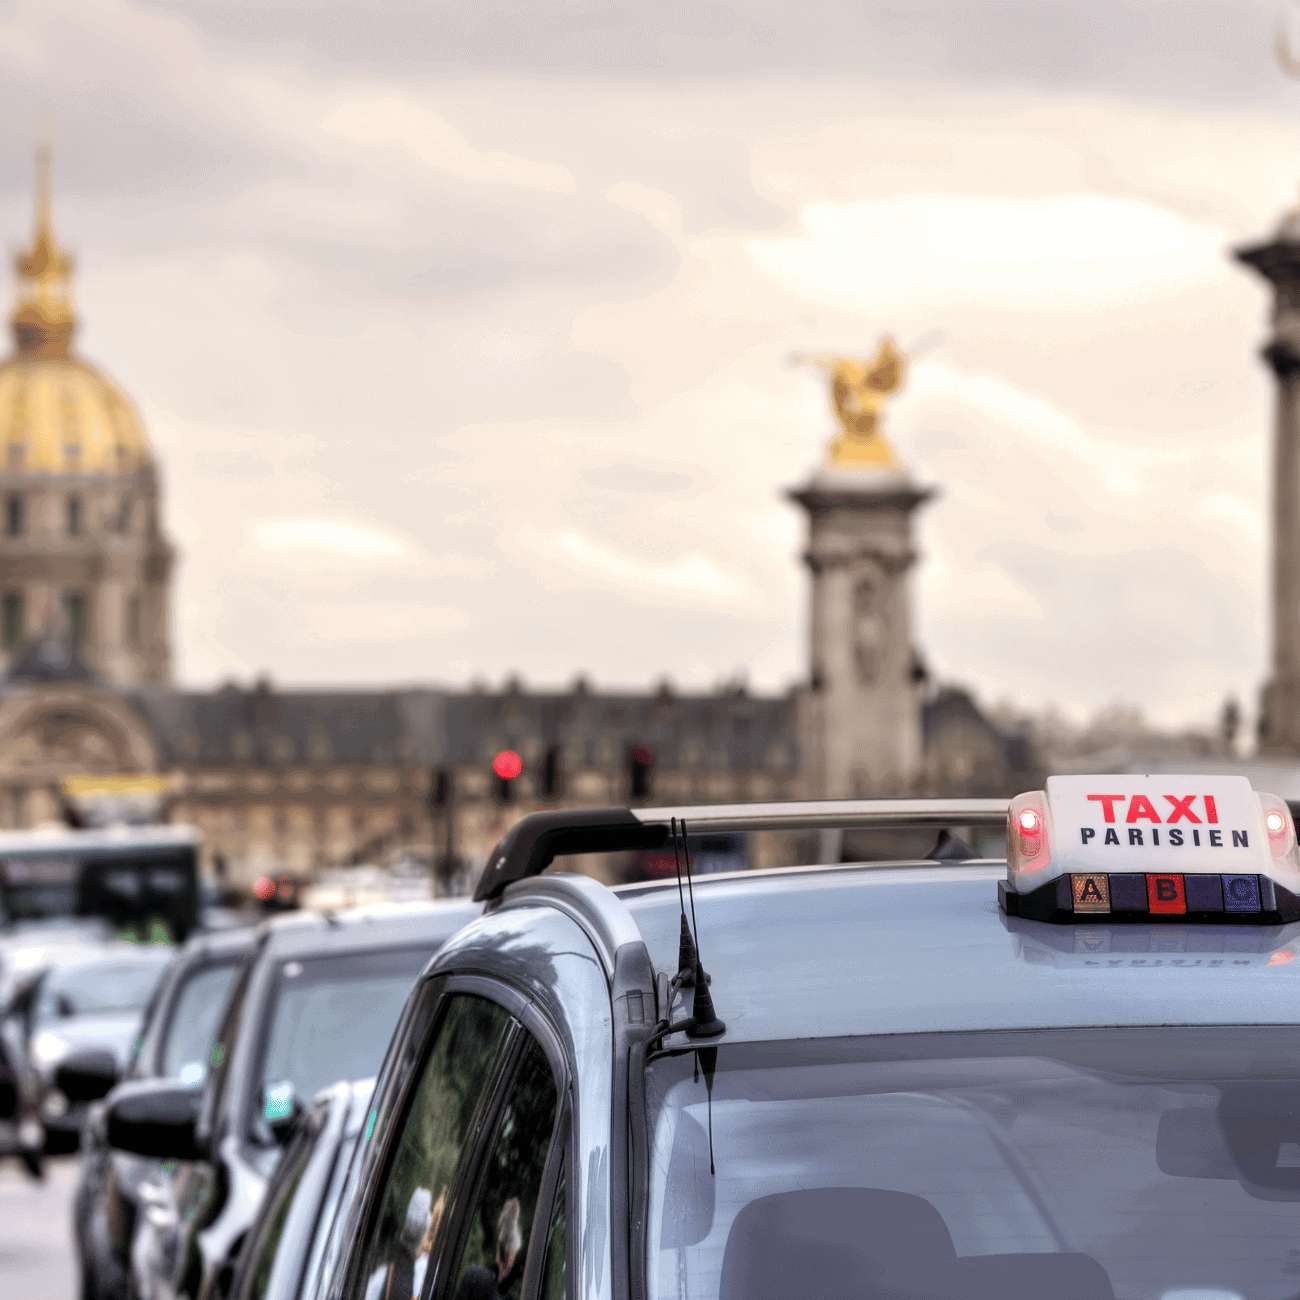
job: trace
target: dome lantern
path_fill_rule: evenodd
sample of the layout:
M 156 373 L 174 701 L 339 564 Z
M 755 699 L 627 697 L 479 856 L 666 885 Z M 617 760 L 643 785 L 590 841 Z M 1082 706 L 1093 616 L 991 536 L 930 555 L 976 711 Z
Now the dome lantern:
M 49 176 L 51 155 L 47 146 L 40 146 L 36 155 L 37 207 L 34 233 L 31 248 L 15 257 L 14 265 L 18 280 L 16 305 L 12 318 L 14 338 L 20 356 L 49 357 L 67 357 L 77 322 L 72 302 L 71 281 L 74 260 L 59 247 L 53 232 Z

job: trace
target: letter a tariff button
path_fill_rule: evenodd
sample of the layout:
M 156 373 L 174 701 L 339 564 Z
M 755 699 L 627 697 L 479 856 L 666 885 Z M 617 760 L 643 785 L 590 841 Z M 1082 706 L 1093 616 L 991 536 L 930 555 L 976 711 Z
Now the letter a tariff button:
M 1085 874 L 1072 874 L 1071 879 L 1074 909 L 1077 912 L 1088 912 L 1107 913 L 1111 911 L 1108 874 L 1103 873 L 1089 873 Z
M 1153 913 L 1186 913 L 1186 907 L 1183 874 L 1147 874 L 1147 881 L 1149 910 Z

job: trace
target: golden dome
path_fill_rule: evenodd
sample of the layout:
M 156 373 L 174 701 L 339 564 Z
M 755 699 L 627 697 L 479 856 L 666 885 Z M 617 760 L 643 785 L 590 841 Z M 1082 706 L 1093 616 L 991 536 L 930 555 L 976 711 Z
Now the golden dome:
M 55 473 L 130 473 L 150 460 L 143 428 L 128 399 L 104 375 L 74 357 L 25 357 L 21 355 L 0 365 L 0 467 L 17 471 Z
M 77 323 L 71 295 L 72 258 L 59 248 L 53 232 L 48 180 L 49 152 L 42 148 L 37 155 L 37 205 L 36 224 L 31 249 L 13 259 L 17 277 L 17 299 L 12 321 L 17 355 L 0 365 L 0 468 L 17 471 L 52 473 L 129 473 L 148 463 L 149 453 L 141 422 L 128 399 L 102 374 L 73 355 L 71 344 Z

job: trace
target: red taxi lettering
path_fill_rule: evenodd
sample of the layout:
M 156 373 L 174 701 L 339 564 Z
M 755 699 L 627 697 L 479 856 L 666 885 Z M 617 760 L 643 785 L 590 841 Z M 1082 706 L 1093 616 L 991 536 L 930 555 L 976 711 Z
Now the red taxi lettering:
M 1191 805 L 1196 795 L 1179 798 L 1170 795 L 1163 796 L 1173 807 L 1171 812 L 1167 819 L 1167 824 L 1172 824 L 1185 817 L 1191 823 L 1199 824 L 1200 820 L 1192 810 Z
M 1126 821 L 1131 824 L 1140 818 L 1145 818 L 1155 823 L 1160 823 L 1160 817 L 1146 796 L 1140 794 L 1132 796 Z
M 1101 802 L 1103 806 L 1104 822 L 1111 823 L 1115 822 L 1114 809 L 1114 803 L 1118 801 L 1122 802 L 1127 797 L 1123 795 L 1088 795 L 1087 800 Z
M 1206 813 L 1206 819 L 1208 823 L 1213 824 L 1218 823 L 1217 809 L 1215 797 L 1207 794 L 1204 798 Z

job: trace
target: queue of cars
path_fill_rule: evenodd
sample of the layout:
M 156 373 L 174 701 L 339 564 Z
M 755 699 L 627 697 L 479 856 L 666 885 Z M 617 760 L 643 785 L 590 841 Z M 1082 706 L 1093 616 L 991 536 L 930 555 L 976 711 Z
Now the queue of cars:
M 120 1084 L 91 1118 L 98 1145 L 171 1171 L 177 1247 L 147 1294 L 250 1300 L 665 1300 L 786 1300 L 792 1294 L 1018 1300 L 1282 1300 L 1295 1294 L 1294 1209 L 1300 1198 L 1300 855 L 1291 811 L 1237 777 L 1064 777 L 1011 801 L 910 801 L 550 812 L 521 819 L 489 858 L 472 905 L 428 905 L 393 922 L 385 963 L 345 967 L 353 937 L 382 922 L 342 916 L 265 924 L 228 989 L 203 1081 L 158 1074 Z M 683 850 L 692 833 L 1007 826 L 1006 859 L 964 858 L 945 836 L 942 860 L 821 866 L 692 878 Z M 348 969 L 405 983 L 401 997 L 364 996 L 377 1021 L 354 1039 L 356 1012 L 329 1021 L 351 1043 L 318 1070 L 292 1064 L 328 1047 L 308 1012 L 317 985 Z M 682 849 L 683 878 L 610 889 L 584 876 L 543 872 L 567 854 Z M 308 944 L 337 930 L 337 945 L 313 972 Z M 404 966 L 390 953 L 416 948 L 420 961 Z

